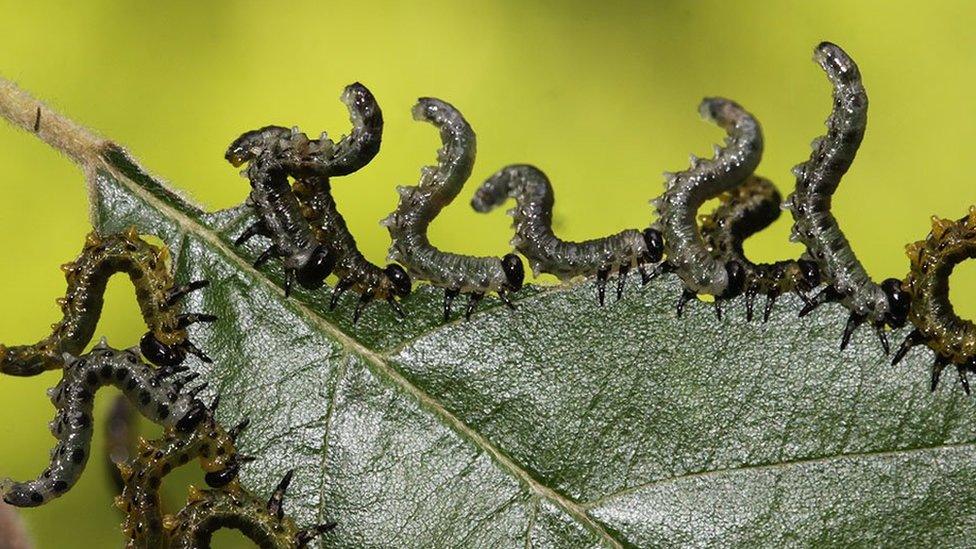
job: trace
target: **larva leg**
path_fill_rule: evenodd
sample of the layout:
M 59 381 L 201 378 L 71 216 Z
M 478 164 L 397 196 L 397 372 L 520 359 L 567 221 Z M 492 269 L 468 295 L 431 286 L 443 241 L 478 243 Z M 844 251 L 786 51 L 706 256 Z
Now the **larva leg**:
M 259 269 L 271 259 L 279 255 L 280 255 L 278 248 L 272 245 L 261 253 L 255 260 L 252 265 L 255 269 Z
M 619 301 L 622 297 L 630 266 L 627 264 L 623 264 L 618 267 L 617 272 L 618 281 L 617 285 L 616 296 L 616 300 Z
M 469 300 L 466 308 L 465 315 L 465 320 L 469 320 L 472 314 L 476 308 L 478 303 L 483 299 L 485 293 L 478 292 L 474 292 L 469 294 Z
M 913 347 L 924 343 L 924 338 L 918 329 L 913 329 L 903 341 L 897 350 L 892 360 L 891 365 L 897 365 L 902 360 Z
M 246 243 L 253 237 L 259 235 L 268 236 L 268 230 L 262 220 L 258 220 L 247 227 L 242 233 L 234 242 L 234 246 L 240 246 Z
M 334 310 L 338 303 L 341 296 L 356 282 L 351 277 L 347 277 L 338 281 L 332 292 L 330 302 L 329 309 Z
M 763 313 L 763 323 L 768 322 L 774 307 L 776 301 L 779 295 L 775 293 L 770 293 L 772 294 L 767 295 L 767 298 Z
M 353 323 L 356 324 L 361 316 L 362 312 L 368 304 L 372 301 L 373 297 L 373 293 L 363 293 L 361 295 L 354 312 L 353 319 Z
M 888 355 L 890 352 L 890 347 L 888 339 L 885 330 L 885 326 L 883 322 L 876 322 L 874 325 L 875 331 L 878 337 L 885 355 Z
M 866 320 L 866 316 L 857 314 L 853 312 L 851 312 L 845 327 L 840 344 L 840 349 L 843 350 L 847 347 L 854 331 Z
M 506 291 L 503 290 L 498 293 L 499 297 L 507 307 L 511 310 L 515 310 L 516 308 L 515 304 L 510 300 L 508 296 Z
M 677 317 L 680 318 L 682 314 L 684 308 L 687 303 L 691 300 L 697 298 L 697 294 L 693 291 L 686 289 L 684 289 L 681 294 L 677 303 L 676 310 Z
M 449 289 L 445 289 L 444 298 L 444 312 L 443 319 L 446 323 L 450 318 L 452 305 L 456 297 L 460 294 L 460 290 L 456 289 Z
M 596 286 L 599 305 L 603 307 L 605 300 L 605 291 L 608 278 L 610 273 L 609 269 L 604 268 L 599 270 L 596 277 Z
M 821 305 L 830 302 L 839 302 L 843 297 L 832 284 L 824 288 L 806 304 L 804 306 L 800 311 L 798 315 L 799 317 L 803 317 L 810 313 Z
M 402 307 L 393 295 L 389 295 L 386 299 L 387 302 L 397 316 L 401 318 L 406 318 L 406 314 Z

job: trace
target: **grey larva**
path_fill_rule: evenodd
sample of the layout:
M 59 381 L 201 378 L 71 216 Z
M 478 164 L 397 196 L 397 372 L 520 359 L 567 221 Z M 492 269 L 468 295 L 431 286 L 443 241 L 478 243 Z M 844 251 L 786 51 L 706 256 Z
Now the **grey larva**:
M 716 257 L 725 260 L 734 259 L 743 265 L 746 274 L 744 286 L 747 320 L 752 320 L 754 303 L 757 295 L 766 295 L 766 302 L 763 313 L 763 320 L 767 322 L 778 297 L 786 293 L 793 293 L 805 301 L 810 301 L 806 294 L 820 284 L 820 273 L 817 263 L 805 257 L 795 260 L 786 260 L 769 263 L 754 263 L 746 257 L 743 246 L 746 239 L 770 225 L 780 216 L 782 197 L 772 182 L 756 175 L 749 177 L 745 183 L 721 195 L 721 204 L 711 213 L 701 218 L 701 232 L 709 248 Z
M 833 109 L 827 121 L 828 134 L 813 141 L 811 158 L 793 169 L 797 178 L 795 191 L 784 204 L 793 213 L 794 223 L 791 238 L 804 244 L 812 258 L 817 262 L 828 285 L 801 310 L 801 317 L 825 302 L 839 301 L 851 312 L 841 342 L 841 349 L 846 348 L 855 329 L 867 320 L 873 325 L 886 353 L 889 348 L 884 326 L 901 327 L 906 321 L 910 306 L 910 294 L 902 288 L 901 281 L 890 277 L 878 285 L 872 280 L 858 259 L 830 210 L 832 196 L 853 161 L 864 134 L 867 117 L 868 100 L 857 64 L 839 47 L 826 41 L 816 46 L 814 58 L 826 73 L 833 87 Z
M 410 187 L 399 186 L 400 199 L 397 209 L 381 222 L 389 229 L 392 240 L 389 257 L 405 266 L 410 275 L 445 289 L 444 317 L 448 319 L 454 298 L 461 293 L 470 294 L 466 317 L 487 292 L 496 292 L 505 303 L 513 307 L 506 294 L 520 290 L 525 276 L 521 259 L 512 253 L 502 257 L 475 257 L 441 251 L 431 244 L 427 236 L 427 228 L 435 216 L 455 198 L 470 175 L 474 164 L 476 144 L 474 132 L 458 110 L 446 102 L 432 98 L 421 98 L 412 111 L 416 120 L 429 122 L 439 129 L 443 147 L 438 154 L 438 165 L 424 167 L 419 185 Z
M 690 169 L 674 174 L 666 174 L 665 192 L 652 202 L 660 217 L 652 227 L 663 233 L 666 258 L 659 271 L 675 271 L 684 282 L 685 288 L 676 307 L 679 317 L 685 303 L 699 294 L 715 295 L 716 314 L 721 316 L 720 301 L 740 295 L 746 278 L 743 266 L 737 259 L 722 261 L 711 254 L 700 233 L 696 221 L 697 210 L 705 201 L 739 185 L 755 170 L 761 158 L 763 147 L 762 131 L 757 120 L 734 101 L 720 98 L 705 98 L 698 108 L 703 117 L 716 123 L 728 132 L 724 148 L 716 146 L 714 158 L 702 159 L 692 156 Z
M 90 353 L 78 358 L 67 355 L 62 381 L 48 392 L 58 412 L 50 425 L 51 431 L 59 441 L 52 453 L 50 465 L 34 480 L 20 483 L 7 478 L 0 483 L 0 492 L 8 504 L 24 507 L 38 506 L 67 492 L 79 478 L 89 458 L 92 433 L 92 412 L 95 393 L 102 386 L 111 385 L 119 388 L 140 413 L 155 423 L 180 432 L 190 431 L 207 416 L 207 408 L 195 397 L 199 387 L 183 392 L 184 381 L 178 376 L 186 367 L 154 368 L 144 363 L 136 350 L 119 351 L 109 348 L 103 341 Z
M 613 272 L 618 275 L 617 300 L 621 297 L 628 272 L 633 266 L 639 270 L 645 283 L 650 277 L 645 266 L 660 261 L 663 251 L 663 240 L 660 232 L 649 228 L 642 231 L 631 229 L 609 236 L 580 242 L 565 241 L 557 237 L 552 231 L 552 214 L 554 195 L 550 181 L 542 171 L 532 165 L 512 165 L 499 170 L 481 185 L 470 203 L 476 211 L 487 212 L 500 205 L 508 198 L 516 199 L 516 207 L 508 211 L 513 217 L 514 235 L 511 245 L 528 259 L 535 273 L 550 273 L 564 281 L 580 276 L 596 276 L 599 303 L 603 304 L 607 279 Z

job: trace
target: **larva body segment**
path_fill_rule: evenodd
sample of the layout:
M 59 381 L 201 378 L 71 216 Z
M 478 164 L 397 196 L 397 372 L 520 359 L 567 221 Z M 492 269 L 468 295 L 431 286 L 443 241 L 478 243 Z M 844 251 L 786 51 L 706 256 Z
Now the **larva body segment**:
M 58 300 L 64 317 L 53 325 L 51 335 L 32 345 L 0 346 L 0 371 L 9 375 L 28 376 L 63 367 L 63 353 L 80 354 L 91 340 L 103 306 L 103 296 L 109 277 L 120 272 L 127 273 L 135 289 L 136 298 L 148 330 L 141 343 L 143 354 L 149 360 L 161 366 L 172 366 L 183 362 L 187 353 L 195 354 L 205 361 L 210 360 L 189 341 L 185 328 L 193 322 L 212 322 L 217 318 L 206 314 L 179 314 L 176 304 L 187 293 L 207 286 L 207 281 L 198 281 L 182 286 L 177 285 L 166 264 L 169 253 L 165 247 L 156 247 L 141 239 L 133 227 L 123 233 L 101 236 L 94 232 L 90 233 L 78 258 L 62 266 L 67 284 L 66 296 Z
M 659 232 L 649 228 L 643 232 L 631 229 L 610 236 L 578 242 L 562 240 L 552 232 L 552 211 L 554 203 L 554 194 L 550 181 L 542 171 L 532 165 L 512 165 L 499 170 L 480 186 L 470 204 L 477 212 L 488 212 L 510 198 L 516 200 L 516 206 L 508 212 L 512 215 L 515 234 L 511 242 L 512 246 L 528 259 L 535 274 L 550 273 L 565 281 L 581 276 L 597 276 L 599 301 L 602 305 L 606 279 L 612 272 L 618 275 L 618 300 L 622 293 L 623 285 L 629 270 L 634 267 L 640 269 L 645 281 L 649 276 L 644 269 L 646 264 L 660 262 L 663 246 Z
M 752 320 L 754 303 L 756 295 L 765 295 L 767 299 L 763 314 L 764 321 L 768 320 L 775 302 L 780 295 L 793 292 L 806 301 L 806 293 L 820 284 L 819 268 L 816 263 L 806 258 L 756 264 L 746 257 L 743 246 L 746 239 L 769 226 L 780 216 L 782 197 L 772 182 L 765 178 L 753 175 L 744 183 L 720 196 L 721 203 L 711 214 L 701 217 L 701 233 L 708 247 L 715 256 L 724 261 L 735 260 L 743 266 L 745 271 L 744 290 L 748 320 Z
M 791 238 L 803 243 L 812 259 L 817 262 L 828 286 L 801 311 L 802 317 L 824 302 L 839 301 L 851 312 L 841 343 L 841 349 L 846 347 L 854 330 L 866 320 L 873 324 L 886 352 L 889 348 L 883 325 L 902 326 L 908 314 L 910 297 L 897 279 L 887 279 L 880 285 L 872 280 L 858 259 L 830 210 L 832 195 L 855 158 L 866 128 L 868 100 L 857 65 L 840 47 L 825 41 L 815 49 L 815 59 L 827 75 L 833 87 L 833 109 L 826 123 L 828 130 L 826 135 L 814 140 L 811 158 L 793 169 L 797 178 L 795 191 L 784 203 L 795 218 Z
M 156 369 L 142 362 L 138 354 L 132 350 L 118 351 L 101 344 L 87 355 L 67 360 L 61 382 L 50 391 L 52 402 L 59 411 L 49 427 L 59 442 L 52 452 L 51 463 L 37 479 L 26 482 L 17 482 L 7 479 L 0 486 L 4 501 L 14 506 L 29 507 L 41 505 L 67 492 L 76 482 L 85 468 L 90 452 L 92 432 L 92 412 L 94 395 L 101 386 L 110 385 L 117 387 L 141 414 L 164 428 L 185 433 L 194 430 L 206 414 L 205 406 L 191 393 L 181 393 L 180 382 L 173 369 Z
M 389 229 L 392 240 L 389 257 L 405 266 L 410 275 L 445 289 L 445 318 L 449 317 L 451 301 L 460 293 L 470 294 L 467 316 L 486 292 L 495 292 L 511 306 L 506 294 L 520 290 L 525 276 L 521 260 L 512 253 L 502 258 L 490 257 L 475 257 L 441 251 L 430 243 L 427 234 L 428 226 L 441 210 L 455 198 L 472 172 L 476 149 L 475 134 L 460 112 L 446 102 L 432 98 L 421 98 L 412 111 L 416 120 L 429 122 L 439 129 L 443 146 L 438 152 L 438 165 L 423 167 L 419 185 L 411 187 L 399 187 L 400 199 L 397 209 L 381 222 Z
M 912 265 L 904 283 L 913 296 L 909 316 L 914 328 L 895 354 L 892 364 L 897 364 L 913 346 L 925 343 L 935 352 L 935 361 L 932 368 L 932 391 L 936 388 L 942 371 L 950 364 L 955 366 L 965 391 L 970 392 L 967 371 L 976 371 L 976 325 L 971 321 L 958 316 L 949 299 L 949 279 L 956 265 L 967 259 L 976 258 L 976 207 L 971 207 L 967 216 L 957 221 L 946 220 L 933 217 L 931 231 L 926 239 L 908 245 L 905 249 Z
M 677 273 L 686 287 L 678 306 L 679 315 L 685 303 L 698 294 L 710 294 L 719 299 L 733 298 L 741 292 L 744 276 L 741 263 L 734 260 L 724 262 L 712 256 L 699 231 L 696 216 L 698 210 L 704 202 L 736 187 L 752 174 L 761 160 L 763 143 L 761 127 L 756 119 L 735 102 L 720 98 L 705 98 L 698 109 L 703 117 L 716 123 L 728 133 L 724 148 L 716 147 L 715 157 L 708 159 L 692 158 L 692 166 L 687 170 L 666 176 L 666 191 L 652 202 L 656 207 L 659 218 L 652 227 L 663 233 L 666 258 L 666 269 Z

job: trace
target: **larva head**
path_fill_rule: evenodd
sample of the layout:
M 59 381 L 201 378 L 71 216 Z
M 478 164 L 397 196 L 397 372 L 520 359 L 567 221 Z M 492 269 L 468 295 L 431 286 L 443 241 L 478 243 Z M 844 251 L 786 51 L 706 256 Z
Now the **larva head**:
M 298 282 L 302 287 L 312 290 L 319 288 L 325 279 L 334 269 L 336 261 L 336 255 L 331 248 L 325 245 L 320 245 L 315 248 L 311 252 L 298 268 L 296 272 Z
M 743 265 L 739 262 L 735 260 L 726 262 L 725 267 L 727 278 L 727 286 L 721 297 L 726 298 L 731 298 L 740 295 L 744 289 L 746 278 L 746 273 Z
M 816 262 L 806 259 L 801 259 L 797 261 L 801 277 L 800 283 L 806 287 L 802 289 L 808 290 L 818 286 L 821 281 L 821 276 L 819 266 Z
M 644 258 L 649 262 L 656 263 L 662 259 L 664 251 L 664 241 L 662 233 L 655 229 L 649 228 L 645 228 L 642 232 L 643 239 L 647 250 Z
M 140 339 L 140 350 L 144 358 L 150 362 L 158 366 L 167 367 L 176 366 L 182 363 L 186 356 L 186 351 L 182 346 L 165 344 L 155 337 L 152 332 L 148 332 Z
M 892 278 L 888 278 L 881 283 L 881 287 L 887 299 L 888 306 L 887 321 L 892 327 L 900 327 L 904 325 L 907 319 L 910 310 L 911 302 L 911 295 L 902 285 L 902 281 Z
M 256 157 L 264 150 L 275 144 L 278 140 L 287 138 L 291 136 L 292 130 L 279 126 L 267 126 L 262 128 L 246 132 L 233 141 L 225 153 L 225 159 L 234 166 L 238 167 Z
M 384 271 L 392 286 L 396 295 L 402 297 L 409 295 L 412 285 L 411 279 L 407 273 L 400 265 L 394 264 L 389 264 L 385 267 Z
M 519 291 L 522 287 L 524 280 L 524 267 L 520 258 L 514 254 L 506 254 L 502 259 L 502 267 L 507 281 L 506 285 L 509 290 L 514 291 Z

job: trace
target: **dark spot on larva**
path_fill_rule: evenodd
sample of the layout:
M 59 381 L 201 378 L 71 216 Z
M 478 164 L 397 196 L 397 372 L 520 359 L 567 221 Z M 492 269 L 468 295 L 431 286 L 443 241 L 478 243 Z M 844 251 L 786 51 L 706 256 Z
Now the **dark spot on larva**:
M 32 491 L 29 496 L 31 501 L 34 503 L 39 504 L 43 502 L 44 500 L 43 496 L 38 492 L 36 491 Z
M 158 415 L 160 420 L 164 420 L 169 417 L 170 413 L 168 406 L 162 404 L 158 406 Z
M 139 395 L 139 400 L 142 405 L 148 405 L 151 399 L 150 397 L 150 393 L 146 390 L 142 390 Z
M 117 380 L 121 381 L 125 380 L 129 373 L 128 369 L 123 368 L 119 368 L 116 372 L 115 375 Z
M 112 367 L 110 364 L 106 364 L 101 367 L 99 372 L 101 377 L 107 379 L 111 377 L 112 373 Z
M 138 384 L 136 380 L 137 379 L 131 378 L 130 379 L 126 384 L 125 389 L 128 391 L 132 391 L 136 388 Z
M 89 385 L 93 386 L 97 385 L 99 381 L 98 377 L 95 372 L 89 371 L 86 375 L 85 382 Z
M 164 475 L 169 474 L 172 470 L 172 465 L 168 462 L 163 464 L 162 468 L 162 472 Z
M 161 482 L 160 478 L 156 476 L 152 476 L 149 480 L 149 484 L 151 488 L 155 490 L 159 488 Z
M 63 492 L 68 489 L 68 483 L 62 480 L 58 480 L 53 483 L 53 490 L 59 493 Z
M 185 464 L 189 461 L 189 457 L 187 453 L 182 453 L 177 456 L 178 461 L 181 465 Z
M 76 464 L 79 464 L 83 462 L 85 458 L 85 451 L 79 448 L 72 451 L 71 457 L 71 461 Z
M 76 417 L 75 423 L 78 428 L 83 429 L 87 427 L 91 424 L 90 419 L 88 415 L 83 413 Z

